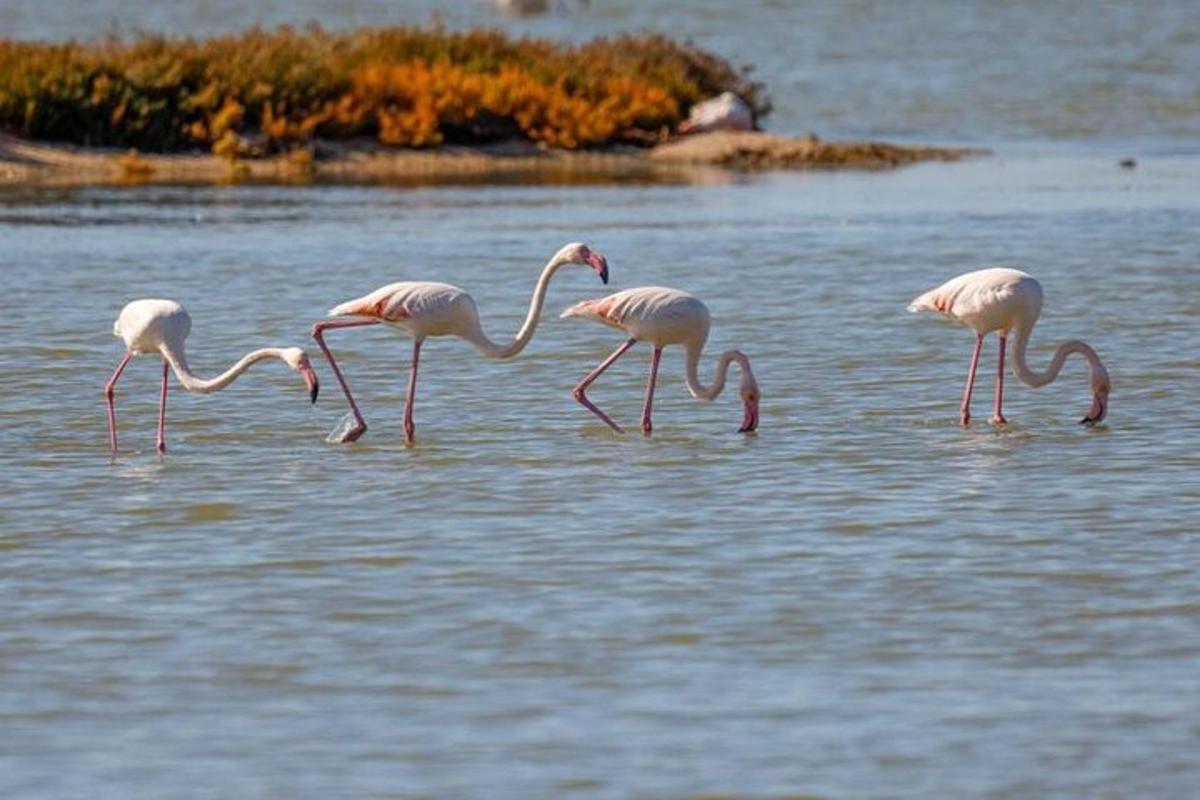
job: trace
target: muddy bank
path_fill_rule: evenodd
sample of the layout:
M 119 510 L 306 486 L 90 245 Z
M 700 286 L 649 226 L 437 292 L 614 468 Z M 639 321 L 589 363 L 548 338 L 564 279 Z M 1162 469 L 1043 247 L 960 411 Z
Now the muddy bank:
M 940 160 L 945 161 L 987 153 L 978 149 L 893 145 L 880 142 L 829 142 L 812 135 L 799 138 L 786 137 L 760 132 L 717 132 L 686 137 L 656 147 L 648 152 L 648 157 L 660 163 L 717 166 L 741 170 L 770 169 L 886 169 L 920 161 Z
M 737 170 L 798 169 L 887 169 L 919 161 L 954 160 L 984 152 L 970 149 L 933 147 L 907 147 L 874 142 L 826 142 L 815 137 L 791 138 L 758 132 L 721 132 L 690 136 L 648 149 L 625 147 L 586 151 L 549 150 L 526 142 L 473 146 L 445 146 L 432 150 L 392 149 L 370 141 L 319 143 L 308 149 L 262 158 L 233 159 L 209 154 L 163 155 L 36 143 L 0 134 L 0 186 L 28 183 L 74 184 L 147 183 L 311 182 L 362 183 L 532 177 L 545 176 L 611 178 L 663 175 L 706 169 Z

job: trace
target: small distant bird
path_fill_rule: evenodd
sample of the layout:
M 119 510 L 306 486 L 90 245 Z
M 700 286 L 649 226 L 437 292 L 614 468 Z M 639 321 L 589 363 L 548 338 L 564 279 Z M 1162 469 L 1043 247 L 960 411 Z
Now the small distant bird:
M 249 352 L 225 372 L 211 379 L 201 379 L 190 372 L 185 353 L 185 341 L 190 331 L 191 319 L 183 307 L 174 301 L 159 299 L 143 299 L 130 302 L 123 308 L 114 324 L 113 333 L 125 341 L 126 352 L 104 389 L 107 406 L 110 448 L 115 454 L 117 447 L 114 395 L 116 383 L 133 355 L 160 354 L 163 362 L 156 448 L 160 453 L 165 452 L 165 412 L 168 388 L 168 370 L 173 369 L 179 382 L 189 391 L 207 394 L 223 389 L 254 364 L 265 359 L 278 358 L 301 374 L 309 391 L 311 402 L 315 403 L 319 392 L 318 380 L 305 351 L 299 348 L 265 348 Z
M 683 134 L 725 130 L 732 131 L 748 131 L 754 129 L 754 116 L 752 110 L 742 99 L 732 92 L 726 91 L 714 98 L 698 103 L 691 108 L 689 118 L 679 125 L 678 131 Z
M 502 10 L 512 13 L 523 15 L 530 15 L 546 13 L 551 7 L 551 0 L 493 0 L 493 4 Z M 567 10 L 567 3 L 563 0 L 558 0 L 555 4 L 556 9 L 563 11 Z M 578 0 L 580 6 L 588 5 L 588 0 Z
M 747 356 L 737 350 L 729 350 L 719 355 L 713 384 L 707 387 L 700 383 L 698 365 L 710 328 L 710 315 L 707 306 L 693 295 L 675 289 L 660 287 L 639 287 L 618 292 L 603 298 L 583 301 L 565 310 L 561 316 L 591 319 L 626 332 L 631 337 L 597 367 L 579 382 L 572 392 L 576 400 L 595 414 L 617 433 L 623 429 L 588 399 L 585 393 L 588 387 L 623 354 L 641 339 L 652 342 L 653 350 L 641 424 L 642 431 L 648 435 L 652 432 L 651 409 L 662 349 L 667 345 L 678 344 L 684 346 L 687 386 L 694 399 L 714 400 L 724 389 L 730 364 L 737 363 L 741 371 L 740 396 L 745 408 L 740 433 L 754 432 L 758 425 L 760 393 Z
M 337 305 L 329 312 L 331 316 L 351 316 L 352 320 L 319 322 L 312 327 L 312 334 L 326 356 L 347 398 L 354 420 L 353 427 L 333 437 L 337 442 L 354 442 L 365 432 L 367 427 L 340 369 L 323 338 L 324 330 L 381 324 L 387 324 L 408 334 L 414 341 L 405 409 L 404 426 L 407 444 L 413 443 L 415 429 L 413 409 L 420 350 L 425 338 L 431 336 L 456 336 L 470 342 L 487 358 L 508 359 L 520 353 L 531 339 L 538 324 L 549 282 L 557 270 L 568 263 L 588 266 L 596 272 L 603 283 L 608 283 L 608 266 L 605 257 L 582 243 L 571 243 L 560 249 L 544 267 L 536 283 L 525 321 L 513 340 L 505 345 L 492 342 L 482 329 L 475 303 L 465 290 L 451 285 L 431 282 L 403 282 L 386 285 L 365 296 Z
M 1095 351 L 1083 341 L 1071 340 L 1059 346 L 1045 372 L 1034 372 L 1026 363 L 1026 351 L 1029 338 L 1040 313 L 1043 295 L 1040 283 L 1025 272 L 1008 268 L 989 268 L 963 274 L 915 298 L 908 308 L 910 312 L 935 311 L 974 330 L 976 338 L 961 406 L 960 422 L 964 426 L 969 425 L 971 396 L 984 336 L 995 331 L 999 340 L 999 356 L 992 424 L 1005 424 L 1002 407 L 1005 348 L 1009 333 L 1015 331 L 1016 341 L 1013 356 L 1013 372 L 1026 385 L 1036 388 L 1050 383 L 1057 378 L 1067 357 L 1073 353 L 1081 354 L 1090 364 L 1090 386 L 1094 396 L 1091 408 L 1080 423 L 1091 426 L 1102 421 L 1106 416 L 1111 385 L 1108 373 Z

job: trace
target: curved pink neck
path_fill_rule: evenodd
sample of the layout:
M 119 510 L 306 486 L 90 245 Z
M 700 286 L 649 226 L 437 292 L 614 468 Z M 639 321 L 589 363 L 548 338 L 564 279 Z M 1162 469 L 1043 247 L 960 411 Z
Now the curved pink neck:
M 514 357 L 522 351 L 531 340 L 539 322 L 549 284 L 555 272 L 567 262 L 559 261 L 556 257 L 545 265 L 535 285 L 531 298 L 527 315 L 521 327 L 511 342 L 504 344 L 493 342 L 479 326 L 466 337 L 486 357 L 497 359 L 506 359 Z
M 169 364 L 181 384 L 189 391 L 200 393 L 211 393 L 223 389 L 235 380 L 251 366 L 257 362 L 273 358 L 283 358 L 283 350 L 279 348 L 263 348 L 246 354 L 223 373 L 211 379 L 203 379 L 192 373 L 188 365 L 184 349 L 181 345 L 174 348 L 164 344 L 160 347 L 160 351 Z
M 702 346 L 689 346 L 686 350 L 686 379 L 688 388 L 693 397 L 704 400 L 713 400 L 721 394 L 725 387 L 729 368 L 732 363 L 738 363 L 743 375 L 743 382 L 753 382 L 753 375 L 748 358 L 738 350 L 727 350 L 718 357 L 713 384 L 707 387 L 702 384 L 699 378 L 698 369 Z
M 1092 383 L 1096 383 L 1101 379 L 1107 379 L 1107 372 L 1094 349 L 1084 342 L 1077 340 L 1070 340 L 1060 345 L 1054 353 L 1048 366 L 1044 371 L 1036 371 L 1030 368 L 1027 361 L 1027 345 L 1036 320 L 1018 324 L 1015 345 L 1013 349 L 1013 372 L 1022 382 L 1034 388 L 1046 385 L 1057 379 L 1069 354 L 1078 353 L 1088 361 L 1090 367 Z

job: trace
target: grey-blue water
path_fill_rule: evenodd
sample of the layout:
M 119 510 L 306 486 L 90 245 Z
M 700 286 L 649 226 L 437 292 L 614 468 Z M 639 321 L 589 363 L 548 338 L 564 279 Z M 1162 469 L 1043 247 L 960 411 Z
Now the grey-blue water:
M 1091 105 L 1055 113 L 1075 135 L 1017 146 L 1033 132 L 1011 114 L 1032 90 L 1070 94 L 1071 78 L 1051 69 L 1042 88 L 1007 83 L 961 99 L 961 126 L 879 102 L 857 123 L 857 84 L 916 81 L 888 64 L 913 57 L 903 37 L 889 47 L 880 28 L 879 55 L 840 61 L 805 50 L 845 92 L 845 130 L 912 132 L 917 139 L 983 138 L 994 157 L 880 173 L 767 174 L 714 182 L 583 186 L 18 188 L 0 192 L 0 796 L 17 798 L 442 797 L 1189 797 L 1200 783 L 1200 574 L 1200 354 L 1200 160 L 1182 132 L 1195 129 L 1196 109 L 1172 121 L 1142 116 L 1090 136 Z M 570 397 L 572 385 L 622 341 L 621 333 L 555 313 L 603 289 L 585 269 L 557 276 L 537 338 L 516 362 L 487 362 L 459 340 L 430 340 L 423 351 L 415 448 L 404 448 L 401 423 L 410 341 L 385 329 L 329 333 L 372 428 L 355 446 L 324 442 L 346 407 L 324 361 L 322 399 L 310 408 L 301 381 L 278 364 L 261 366 L 218 395 L 170 394 L 167 457 L 153 452 L 158 363 L 138 358 L 117 387 L 121 454 L 108 458 L 101 387 L 122 353 L 110 325 L 124 301 L 142 296 L 173 296 L 192 311 L 192 367 L 211 375 L 254 346 L 308 343 L 308 327 L 332 305 L 395 279 L 436 279 L 470 288 L 493 338 L 516 331 L 540 265 L 561 243 L 583 237 L 609 256 L 615 287 L 670 284 L 704 297 L 714 315 L 711 351 L 739 345 L 752 357 L 764 396 L 759 435 L 739 437 L 735 395 L 702 405 L 685 393 L 680 352 L 665 355 L 653 437 L 612 435 Z M 959 272 L 995 263 L 1020 265 L 1042 280 L 1047 299 L 1030 353 L 1042 365 L 1061 339 L 1082 337 L 1098 349 L 1114 379 L 1110 419 L 1094 431 L 1075 424 L 1090 400 L 1082 362 L 1039 391 L 1007 381 L 1005 429 L 987 426 L 996 346 L 987 346 L 970 430 L 955 425 L 971 332 L 903 309 L 912 296 Z M 763 38 L 818 36 L 827 17 L 792 25 L 793 4 L 757 5 L 754 28 L 721 27 L 734 4 L 593 3 L 586 12 L 501 23 L 583 35 L 653 20 L 706 40 L 720 30 L 776 90 L 780 121 L 799 120 L 806 101 Z M 994 16 L 1024 21 L 1045 63 L 1091 58 L 1113 17 L 1164 34 L 1186 3 L 1056 14 L 1058 37 L 1031 6 L 978 4 L 979 36 L 996 37 Z M 147 6 L 154 26 L 204 29 L 288 16 L 290 4 Z M 637 346 L 589 394 L 631 429 L 638 419 L 649 351 Z M 8 0 L 0 16 L 22 36 L 81 33 L 96 12 Z M 1171 53 L 1160 85 L 1195 83 L 1194 28 Z M 846 12 L 909 19 L 892 5 L 845 4 Z M 956 27 L 932 20 L 929 41 L 958 48 Z M 342 3 L 358 21 L 375 21 L 376 3 Z M 968 81 L 954 60 L 936 68 L 949 83 Z M 494 18 L 482 4 L 460 13 Z

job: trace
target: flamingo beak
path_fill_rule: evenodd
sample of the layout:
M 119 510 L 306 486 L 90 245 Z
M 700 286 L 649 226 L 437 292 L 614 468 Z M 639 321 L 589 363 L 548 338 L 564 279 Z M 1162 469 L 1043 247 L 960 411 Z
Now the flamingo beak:
M 1080 420 L 1080 423 L 1090 427 L 1100 422 L 1106 417 L 1107 411 L 1107 392 L 1098 392 L 1094 394 L 1093 402 L 1088 413 L 1084 418 Z
M 744 407 L 744 414 L 742 426 L 739 429 L 738 433 L 748 433 L 753 432 L 758 428 L 759 418 L 758 400 L 745 402 Z
M 586 257 L 586 261 L 597 273 L 604 284 L 608 284 L 608 266 L 606 258 L 600 253 L 593 251 L 589 251 Z
M 319 382 L 316 374 L 310 365 L 305 364 L 298 368 L 309 391 L 310 400 L 314 405 L 317 400 L 319 392 Z

